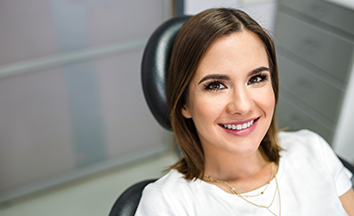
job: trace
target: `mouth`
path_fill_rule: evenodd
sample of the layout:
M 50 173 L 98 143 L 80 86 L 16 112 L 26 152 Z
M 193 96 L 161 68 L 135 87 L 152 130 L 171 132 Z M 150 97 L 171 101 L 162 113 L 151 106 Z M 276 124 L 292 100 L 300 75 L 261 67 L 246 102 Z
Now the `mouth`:
M 220 124 L 220 126 L 226 129 L 231 130 L 237 131 L 239 130 L 243 130 L 248 128 L 252 126 L 255 122 L 259 120 L 259 116 L 258 118 L 250 120 L 250 121 L 244 123 L 238 124 Z

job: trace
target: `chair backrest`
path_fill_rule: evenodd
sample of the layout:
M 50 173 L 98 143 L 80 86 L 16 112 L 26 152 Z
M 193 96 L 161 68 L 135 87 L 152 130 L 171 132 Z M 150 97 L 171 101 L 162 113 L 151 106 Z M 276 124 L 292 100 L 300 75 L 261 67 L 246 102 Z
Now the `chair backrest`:
M 190 18 L 190 16 L 179 16 L 169 20 L 164 23 L 153 33 L 148 42 L 145 49 L 142 61 L 141 70 L 141 76 L 144 95 L 148 105 L 152 113 L 161 126 L 168 130 L 171 130 L 170 120 L 167 103 L 166 90 L 166 84 L 171 54 L 174 41 L 181 27 L 186 20 Z
M 113 206 L 110 212 L 109 216 L 133 216 L 135 213 L 140 200 L 142 195 L 142 192 L 146 185 L 152 182 L 156 181 L 156 179 L 152 179 L 150 180 L 146 180 L 135 184 L 130 187 L 123 192 L 117 200 Z
M 141 76 L 144 95 L 148 105 L 152 113 L 161 126 L 168 130 L 171 130 L 170 118 L 169 118 L 166 93 L 166 84 L 171 54 L 174 41 L 182 25 L 191 16 L 177 16 L 179 17 L 172 18 L 163 23 L 151 36 L 145 48 L 142 61 L 141 70 Z M 148 180 L 137 183 L 127 189 L 117 200 L 111 210 L 109 216 L 133 216 L 135 213 L 142 194 L 142 192 L 146 185 L 152 182 L 156 181 L 156 179 Z

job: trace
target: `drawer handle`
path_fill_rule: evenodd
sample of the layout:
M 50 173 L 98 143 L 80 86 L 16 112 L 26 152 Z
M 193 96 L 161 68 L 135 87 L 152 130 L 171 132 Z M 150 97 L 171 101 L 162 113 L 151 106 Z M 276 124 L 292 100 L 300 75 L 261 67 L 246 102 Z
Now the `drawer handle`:
M 310 54 L 316 53 L 321 47 L 320 43 L 317 42 L 319 41 L 316 41 L 310 38 L 304 38 L 301 42 L 300 46 L 299 46 L 303 53 L 304 52 Z

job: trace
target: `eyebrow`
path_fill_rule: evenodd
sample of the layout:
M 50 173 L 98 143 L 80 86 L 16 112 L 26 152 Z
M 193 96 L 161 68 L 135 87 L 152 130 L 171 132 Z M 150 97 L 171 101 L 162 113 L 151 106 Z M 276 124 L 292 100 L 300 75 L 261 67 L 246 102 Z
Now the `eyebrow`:
M 210 79 L 214 79 L 215 81 L 215 79 L 222 80 L 230 80 L 230 78 L 228 76 L 224 75 L 214 74 L 210 74 L 212 75 L 208 75 L 202 78 L 198 83 L 198 85 L 206 80 Z
M 263 71 L 268 71 L 269 73 L 270 69 L 266 67 L 260 67 L 250 72 L 249 75 L 250 76 L 257 74 Z
M 209 74 L 211 75 L 208 75 L 202 78 L 198 83 L 198 85 L 203 82 L 210 79 L 219 80 L 230 80 L 230 77 L 225 75 L 213 74 Z M 257 68 L 251 71 L 248 75 L 248 76 L 252 76 L 259 73 L 263 71 L 270 71 L 270 69 L 266 67 L 260 67 L 258 68 Z

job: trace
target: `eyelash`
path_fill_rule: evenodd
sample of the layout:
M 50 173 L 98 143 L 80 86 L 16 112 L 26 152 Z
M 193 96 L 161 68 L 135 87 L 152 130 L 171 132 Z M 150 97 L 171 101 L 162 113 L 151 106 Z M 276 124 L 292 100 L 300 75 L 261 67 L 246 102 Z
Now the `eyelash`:
M 214 91 L 222 90 L 223 89 L 227 87 L 222 83 L 220 81 L 214 80 L 215 81 L 211 81 L 205 84 L 204 87 L 205 90 Z M 217 88 L 212 88 L 216 86 L 215 85 L 219 85 L 218 86 Z M 220 87 L 221 86 L 223 87 Z
M 248 85 L 260 83 L 268 80 L 269 76 L 269 75 L 264 73 L 262 74 L 258 74 L 254 76 L 251 77 L 247 83 Z M 252 82 L 251 80 L 255 80 L 253 79 L 257 79 L 256 81 Z M 258 80 L 259 77 L 261 79 L 259 80 Z
M 204 85 L 204 89 L 210 91 L 216 91 L 221 90 L 226 88 L 226 87 L 222 82 L 215 80 L 209 82 Z M 268 80 L 269 76 L 268 74 L 258 74 L 256 75 L 251 77 L 247 83 L 249 85 L 253 84 L 257 84 L 265 81 Z M 215 87 L 217 88 L 214 88 Z

